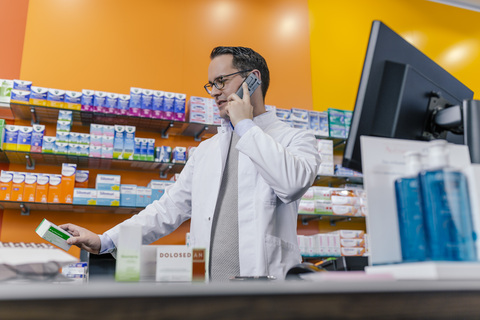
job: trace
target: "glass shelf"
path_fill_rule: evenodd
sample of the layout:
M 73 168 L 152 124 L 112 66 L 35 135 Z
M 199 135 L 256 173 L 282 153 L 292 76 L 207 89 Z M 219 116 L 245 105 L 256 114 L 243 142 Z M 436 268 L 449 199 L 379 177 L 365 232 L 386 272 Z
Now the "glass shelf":
M 72 125 L 83 126 L 88 126 L 92 123 L 110 125 L 127 125 L 137 127 L 139 131 L 155 132 L 161 133 L 163 138 L 168 138 L 168 134 L 178 135 L 193 136 L 199 139 L 205 134 L 216 133 L 216 126 L 185 122 L 161 119 L 156 119 L 143 117 L 86 111 L 73 110 L 68 111 L 72 111 Z M 55 124 L 58 119 L 59 110 L 69 110 L 43 106 L 10 103 L 10 107 L 15 118 L 29 121 L 33 124 Z
M 331 187 L 340 186 L 346 184 L 363 184 L 363 177 L 349 176 L 327 175 L 318 175 L 315 180 L 313 184 L 315 186 L 326 186 Z
M 159 172 L 161 177 L 165 177 L 167 173 L 177 173 L 181 172 L 185 164 L 169 163 L 164 163 L 148 161 L 134 160 L 125 160 L 69 155 L 15 151 L 2 150 L 0 153 L 0 162 L 4 162 L 14 164 L 22 164 L 26 165 L 28 169 L 33 169 L 37 165 L 51 165 L 60 166 L 64 163 L 70 163 L 77 164 L 78 169 L 104 169 L 121 170 Z
M 301 219 L 302 223 L 302 224 L 306 225 L 311 221 L 321 220 L 325 220 L 330 222 L 330 225 L 335 226 L 337 222 L 351 221 L 352 222 L 365 222 L 365 217 L 363 216 L 352 216 L 336 215 L 314 214 L 303 214 L 299 213 L 297 218 Z
M 139 212 L 145 208 L 141 207 L 124 207 L 87 205 L 60 204 L 52 203 L 25 202 L 9 201 L 0 201 L 0 207 L 3 209 L 9 209 L 20 210 L 22 215 L 29 215 L 30 211 L 54 211 L 58 212 L 62 211 L 70 213 L 98 213 L 121 214 L 135 214 Z

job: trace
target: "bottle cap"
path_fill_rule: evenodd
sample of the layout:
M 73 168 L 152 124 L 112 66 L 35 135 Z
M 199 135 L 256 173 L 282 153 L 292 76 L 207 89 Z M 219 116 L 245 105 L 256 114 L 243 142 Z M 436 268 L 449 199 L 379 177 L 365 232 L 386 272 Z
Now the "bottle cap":
M 428 149 L 428 153 L 429 167 L 434 168 L 444 167 L 448 166 L 448 161 L 447 148 L 448 144 L 446 140 L 432 140 L 429 144 Z
M 406 165 L 406 174 L 409 175 L 416 175 L 422 168 L 421 157 L 421 153 L 416 151 L 408 151 L 404 153 L 404 157 Z

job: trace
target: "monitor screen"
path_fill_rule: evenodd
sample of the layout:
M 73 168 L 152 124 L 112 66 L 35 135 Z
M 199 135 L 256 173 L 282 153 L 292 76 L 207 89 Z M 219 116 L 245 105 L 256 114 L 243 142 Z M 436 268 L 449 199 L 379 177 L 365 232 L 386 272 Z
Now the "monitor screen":
M 431 134 L 433 104 L 437 101 L 442 101 L 444 107 L 456 105 L 461 105 L 463 100 L 473 98 L 473 92 L 440 66 L 380 21 L 373 21 L 371 31 L 348 138 L 346 142 L 342 165 L 358 171 L 362 171 L 361 162 L 360 136 L 364 135 L 404 139 L 427 140 L 435 138 L 445 138 L 451 142 L 461 144 L 465 143 L 462 133 L 442 132 L 442 136 Z

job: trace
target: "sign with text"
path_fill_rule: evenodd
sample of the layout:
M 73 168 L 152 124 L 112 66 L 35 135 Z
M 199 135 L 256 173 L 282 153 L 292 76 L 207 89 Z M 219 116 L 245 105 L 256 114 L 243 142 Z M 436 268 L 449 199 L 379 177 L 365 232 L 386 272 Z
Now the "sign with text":
M 156 269 L 156 281 L 165 282 L 175 282 L 192 281 L 192 249 L 184 245 L 167 245 L 163 246 L 157 246 L 156 259 L 157 264 Z

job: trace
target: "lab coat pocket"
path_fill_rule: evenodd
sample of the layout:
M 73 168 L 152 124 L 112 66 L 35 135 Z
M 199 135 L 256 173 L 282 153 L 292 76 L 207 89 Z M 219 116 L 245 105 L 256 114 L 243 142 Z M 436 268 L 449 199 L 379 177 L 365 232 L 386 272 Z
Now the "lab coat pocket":
M 268 269 L 268 275 L 274 275 L 278 277 L 284 277 L 289 268 L 295 264 L 300 263 L 301 258 L 300 252 L 297 245 L 291 243 L 283 240 L 273 235 L 265 234 L 265 252 Z M 278 274 L 280 270 L 284 273 L 282 274 Z

